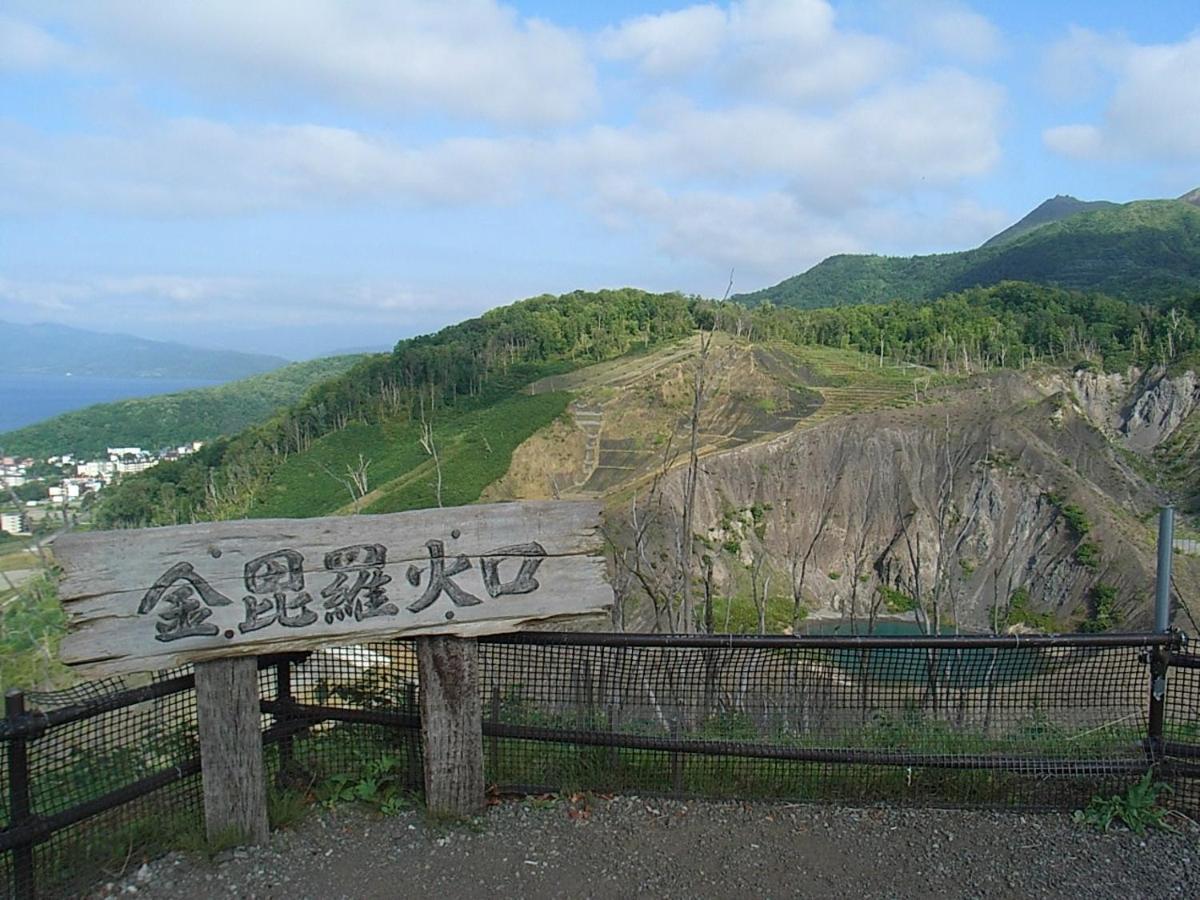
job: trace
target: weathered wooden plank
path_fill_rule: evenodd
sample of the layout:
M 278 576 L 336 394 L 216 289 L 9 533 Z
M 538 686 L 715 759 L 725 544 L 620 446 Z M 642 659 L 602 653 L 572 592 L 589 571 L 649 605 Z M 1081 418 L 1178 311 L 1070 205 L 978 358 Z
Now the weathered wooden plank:
M 476 640 L 451 637 L 427 637 L 416 641 L 420 687 L 421 728 L 425 764 L 424 773 L 427 810 L 434 815 L 461 818 L 481 813 L 485 804 L 485 789 L 483 768 L 482 705 L 478 684 L 478 648 Z
M 264 552 L 284 547 L 298 551 L 319 569 L 322 555 L 331 550 L 351 545 L 380 544 L 388 548 L 388 562 L 399 566 L 428 563 L 427 539 L 441 539 L 449 553 L 476 556 L 496 548 L 529 541 L 541 543 L 548 556 L 596 554 L 604 548 L 599 530 L 600 504 L 592 501 L 524 501 L 411 511 L 393 514 L 295 519 L 239 520 L 153 528 L 64 534 L 54 542 L 54 554 L 65 573 L 58 589 L 64 603 L 103 594 L 145 593 L 172 564 L 190 561 L 214 588 L 237 590 L 243 580 L 244 565 Z
M 233 834 L 243 843 L 262 844 L 267 842 L 269 834 L 256 663 L 253 658 L 215 660 L 198 664 L 195 670 L 197 717 L 201 755 L 203 791 L 207 837 L 214 842 Z
M 191 661 L 352 643 L 398 635 L 456 634 L 470 636 L 509 631 L 557 618 L 602 614 L 613 602 L 605 577 L 598 504 L 555 501 L 484 505 L 386 515 L 297 520 L 242 521 L 63 536 L 54 551 L 66 574 L 60 590 L 71 627 L 60 648 L 60 659 L 90 675 L 152 670 Z

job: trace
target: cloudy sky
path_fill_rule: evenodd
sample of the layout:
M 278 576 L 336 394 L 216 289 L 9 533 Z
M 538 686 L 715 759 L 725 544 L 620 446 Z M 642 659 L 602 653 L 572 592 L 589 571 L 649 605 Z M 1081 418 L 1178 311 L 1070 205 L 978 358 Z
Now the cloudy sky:
M 1054 193 L 1118 200 L 1177 195 L 1200 184 L 1200 5 L 1184 2 L 852 2 L 744 0 L 696 4 L 369 0 L 67 0 L 7 0 L 0 8 L 0 320 L 45 321 L 301 357 L 342 348 L 380 346 L 533 294 L 626 285 L 720 295 L 733 269 L 737 291 L 775 283 L 837 252 L 915 253 L 972 247 Z

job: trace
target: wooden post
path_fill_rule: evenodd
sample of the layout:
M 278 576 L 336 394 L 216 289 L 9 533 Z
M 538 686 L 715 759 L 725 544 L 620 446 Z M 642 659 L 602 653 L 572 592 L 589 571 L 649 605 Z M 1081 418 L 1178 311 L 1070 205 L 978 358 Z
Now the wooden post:
M 233 831 L 247 844 L 265 844 L 269 837 L 256 658 L 241 657 L 195 663 L 198 727 L 200 741 L 206 832 L 209 841 L 224 839 Z
M 416 640 L 420 689 L 421 726 L 424 756 L 426 803 L 428 811 L 435 816 L 462 818 L 479 814 L 486 804 L 483 768 L 482 708 L 478 678 L 478 649 L 476 640 L 451 637 L 423 637 Z

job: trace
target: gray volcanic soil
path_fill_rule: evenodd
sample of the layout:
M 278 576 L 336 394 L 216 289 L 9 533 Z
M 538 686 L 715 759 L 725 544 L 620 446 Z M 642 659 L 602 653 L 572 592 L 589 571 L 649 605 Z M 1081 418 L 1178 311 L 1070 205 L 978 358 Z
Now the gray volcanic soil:
M 1200 897 L 1200 827 L 1179 818 L 1180 834 L 1157 832 L 1140 837 L 1123 830 L 1104 834 L 1073 824 L 1068 815 L 933 809 L 853 808 L 770 803 L 690 802 L 628 797 L 577 797 L 572 801 L 513 801 L 494 806 L 472 826 L 441 829 L 428 826 L 419 811 L 384 818 L 352 806 L 310 814 L 297 828 L 274 833 L 270 847 L 225 851 L 212 860 L 175 852 L 92 891 L 91 897 L 134 896 L 152 898 L 295 898 L 624 897 L 641 894 L 653 897 L 1067 897 L 1110 898 Z

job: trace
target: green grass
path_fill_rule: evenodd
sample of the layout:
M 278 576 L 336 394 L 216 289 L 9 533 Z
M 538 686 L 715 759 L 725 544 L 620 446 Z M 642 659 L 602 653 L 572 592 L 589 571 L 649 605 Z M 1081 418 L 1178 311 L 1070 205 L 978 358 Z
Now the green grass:
M 28 552 L 24 547 L 17 545 L 10 547 L 6 545 L 0 545 L 0 572 L 9 572 L 19 570 L 41 568 L 41 561 L 36 552 Z M 4 584 L 4 580 L 0 578 L 0 585 Z
M 251 517 L 315 517 L 353 509 L 353 499 L 346 485 L 333 476 L 345 477 L 348 467 L 357 467 L 360 456 L 371 463 L 367 471 L 369 493 L 362 505 L 361 512 L 382 513 L 436 506 L 436 475 L 431 459 L 420 444 L 420 425 L 418 421 L 395 420 L 379 424 L 354 424 L 318 439 L 305 452 L 292 455 L 277 468 L 249 512 Z M 515 392 L 534 372 L 523 370 L 490 386 L 486 395 L 438 411 L 432 422 L 443 473 L 443 506 L 474 503 L 488 484 L 505 475 L 517 446 L 563 413 L 571 397 L 565 391 L 531 395 Z M 536 374 L 552 374 L 568 366 L 541 366 Z
M 725 631 L 726 618 L 728 614 L 728 632 L 739 634 L 758 634 L 758 612 L 750 594 L 740 594 L 733 597 L 714 597 L 713 602 L 714 614 L 714 622 L 719 630 Z M 768 598 L 766 609 L 766 634 L 779 634 L 793 625 L 794 602 L 791 597 L 779 595 Z
M 310 517 L 326 515 L 351 502 L 351 496 L 346 487 L 328 472 L 344 478 L 347 466 L 357 466 L 359 454 L 371 464 L 367 471 L 369 488 L 386 483 L 423 463 L 426 458 L 418 443 L 419 424 L 395 422 L 375 425 L 353 424 L 319 439 L 304 453 L 293 455 L 275 471 L 263 495 L 251 510 L 252 517 Z
M 28 689 L 60 686 L 71 679 L 67 670 L 57 659 L 57 648 L 66 627 L 66 618 L 59 601 L 55 582 L 46 574 L 27 582 L 15 591 L 0 591 L 0 692 L 15 687 Z
M 479 411 L 445 418 L 434 428 L 443 474 L 443 506 L 467 505 L 477 500 L 484 489 L 507 472 L 515 449 L 535 432 L 551 423 L 565 411 L 571 396 L 564 391 L 531 396 L 518 394 Z M 430 461 L 425 457 L 422 471 L 409 478 L 403 478 L 384 488 L 380 497 L 366 508 L 365 512 L 384 513 L 436 506 L 436 475 Z

